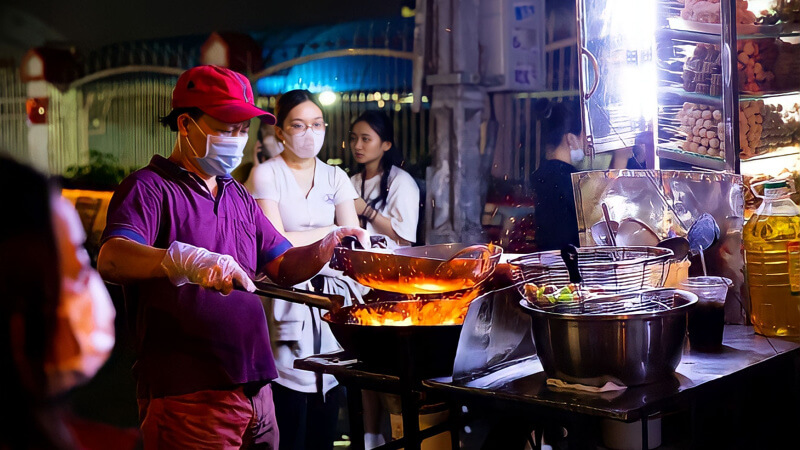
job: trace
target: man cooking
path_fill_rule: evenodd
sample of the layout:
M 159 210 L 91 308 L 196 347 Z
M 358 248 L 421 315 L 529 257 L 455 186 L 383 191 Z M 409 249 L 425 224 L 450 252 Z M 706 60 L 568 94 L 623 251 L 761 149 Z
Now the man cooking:
M 256 288 L 250 279 L 264 273 L 276 283 L 289 286 L 313 277 L 330 259 L 334 247 L 344 235 L 354 235 L 368 245 L 368 235 L 362 229 L 338 228 L 316 243 L 295 248 L 271 225 L 244 187 L 229 176 L 241 161 L 251 119 L 258 116 L 274 125 L 275 117 L 255 106 L 250 82 L 242 75 L 218 66 L 198 66 L 181 74 L 172 95 L 172 111 L 160 121 L 178 134 L 170 158 L 155 155 L 148 166 L 125 178 L 112 198 L 97 267 L 105 279 L 125 286 L 126 306 L 136 338 L 136 361 L 133 372 L 137 379 L 140 419 L 145 448 L 237 448 L 254 444 L 267 449 L 278 447 L 278 433 L 269 382 L 277 376 L 269 340 L 266 318 L 257 295 L 234 289 L 237 285 L 251 292 Z

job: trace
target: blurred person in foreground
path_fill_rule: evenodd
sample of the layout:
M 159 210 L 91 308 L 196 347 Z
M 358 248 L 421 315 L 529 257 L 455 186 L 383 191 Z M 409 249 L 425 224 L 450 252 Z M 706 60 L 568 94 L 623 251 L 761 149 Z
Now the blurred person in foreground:
M 229 176 L 241 161 L 252 117 L 257 117 L 274 124 L 275 116 L 255 107 L 251 85 L 244 75 L 216 66 L 197 66 L 182 73 L 172 93 L 172 111 L 160 121 L 178 134 L 169 159 L 154 155 L 149 165 L 124 179 L 112 198 L 97 266 L 106 280 L 124 285 L 126 305 L 136 336 L 136 361 L 133 368 L 137 383 L 140 419 L 145 448 L 278 448 L 278 436 L 270 382 L 278 375 L 270 346 L 266 317 L 251 278 L 265 275 L 278 284 L 289 286 L 312 277 L 329 261 L 334 248 L 345 235 L 354 235 L 366 244 L 370 241 L 364 230 L 335 227 L 303 247 L 294 247 L 272 226 L 243 186 Z
M 579 105 L 571 102 L 553 102 L 545 100 L 537 105 L 540 109 L 544 121 L 542 128 L 546 150 L 545 159 L 532 176 L 532 187 L 535 199 L 535 243 L 539 251 L 560 250 L 569 244 L 579 246 L 579 236 L 571 175 L 577 171 L 574 165 L 583 160 L 585 153 L 585 136 L 582 127 Z
M 9 411 L 0 422 L 0 449 L 90 448 L 85 445 L 94 427 L 78 429 L 66 403 L 67 394 L 73 388 L 90 380 L 107 360 L 115 342 L 114 325 L 115 312 L 111 299 L 97 272 L 91 267 L 88 254 L 82 246 L 86 238 L 79 216 L 73 207 L 43 175 L 26 166 L 0 156 L 0 186 L 8 195 L 4 202 L 8 216 L 0 222 L 0 297 L 2 378 L 0 382 L 1 399 Z M 96 424 L 106 432 L 112 427 Z M 118 441 L 117 449 L 124 445 Z

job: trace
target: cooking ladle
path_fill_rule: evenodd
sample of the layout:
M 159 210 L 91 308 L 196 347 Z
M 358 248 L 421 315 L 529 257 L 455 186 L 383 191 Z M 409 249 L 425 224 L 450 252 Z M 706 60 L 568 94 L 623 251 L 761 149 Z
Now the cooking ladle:
M 694 254 L 707 249 L 713 245 L 720 236 L 720 229 L 714 217 L 707 213 L 703 213 L 690 227 L 686 237 L 690 245 L 690 251 Z
M 606 246 L 610 246 L 611 242 L 608 237 L 609 223 L 603 220 L 594 224 L 590 229 L 592 236 L 594 240 L 597 245 Z M 613 234 L 615 234 L 619 227 L 619 223 L 615 221 L 610 221 L 610 228 Z
M 711 247 L 717 240 L 720 235 L 720 229 L 714 217 L 707 213 L 703 213 L 691 226 L 688 231 L 687 236 L 690 246 L 690 254 L 694 255 L 699 253 L 704 275 L 707 275 L 706 266 L 704 256 L 704 251 Z
M 601 205 L 607 229 L 607 235 L 610 242 L 612 246 L 616 247 L 616 239 L 614 230 L 612 228 L 610 217 L 607 205 L 603 202 Z
M 657 247 L 669 249 L 673 252 L 674 256 L 673 258 L 678 261 L 682 261 L 687 258 L 690 250 L 690 243 L 685 237 L 677 236 L 678 237 L 673 237 L 660 241 L 657 245 Z
M 477 259 L 481 259 L 480 273 L 482 278 L 486 271 L 492 267 L 490 259 L 493 255 L 493 251 L 488 245 L 480 244 L 476 244 L 464 248 L 455 253 L 448 259 L 440 264 L 434 272 L 434 277 L 443 278 L 452 278 L 455 274 L 454 272 L 456 267 L 452 264 L 458 259 L 468 259 L 472 260 Z

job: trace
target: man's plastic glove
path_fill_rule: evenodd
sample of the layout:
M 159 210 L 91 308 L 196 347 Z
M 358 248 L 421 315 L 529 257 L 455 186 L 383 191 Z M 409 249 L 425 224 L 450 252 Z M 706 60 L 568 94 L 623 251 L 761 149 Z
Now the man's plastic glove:
M 170 245 L 161 264 L 173 285 L 180 286 L 187 283 L 197 284 L 205 288 L 213 289 L 227 295 L 234 289 L 234 281 L 250 292 L 255 291 L 255 286 L 247 274 L 231 256 L 211 252 L 203 248 L 176 241 Z

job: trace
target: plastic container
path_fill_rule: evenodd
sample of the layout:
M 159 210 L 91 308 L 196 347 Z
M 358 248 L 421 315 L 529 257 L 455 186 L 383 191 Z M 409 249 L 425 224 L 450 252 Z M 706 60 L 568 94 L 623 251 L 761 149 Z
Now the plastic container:
M 743 233 L 747 272 L 751 303 L 751 320 L 757 333 L 767 336 L 800 336 L 800 208 L 792 202 L 789 196 L 792 192 L 785 180 L 771 180 L 751 186 L 755 195 L 764 200 L 758 210 L 745 225 Z M 764 184 L 764 195 L 759 195 L 753 188 Z
M 724 323 L 724 307 L 728 289 L 733 284 L 729 278 L 707 276 L 709 277 L 696 277 L 688 278 L 679 285 L 681 289 L 694 293 L 698 298 L 698 303 L 688 312 L 688 333 L 690 345 L 693 350 L 706 351 L 718 351 L 722 346 Z

